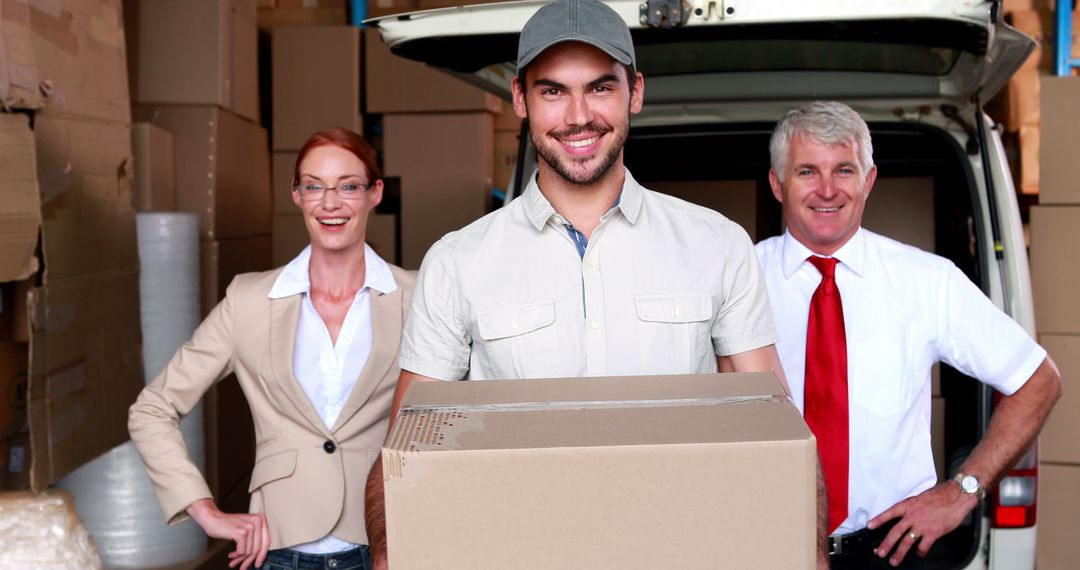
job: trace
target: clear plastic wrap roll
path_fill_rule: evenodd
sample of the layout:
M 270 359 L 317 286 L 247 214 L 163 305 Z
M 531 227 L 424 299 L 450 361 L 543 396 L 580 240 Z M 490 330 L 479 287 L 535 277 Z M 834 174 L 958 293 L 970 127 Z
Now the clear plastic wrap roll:
M 175 525 L 166 525 L 152 486 L 139 456 L 130 441 L 113 449 L 62 479 L 57 485 L 75 495 L 77 511 L 96 543 L 102 559 L 108 568 L 133 569 L 181 563 L 201 556 L 206 550 L 206 536 L 192 520 Z M 140 267 L 140 303 L 144 370 L 147 383 L 158 374 L 182 343 L 191 338 L 199 317 L 199 249 L 197 216 L 185 213 L 140 213 L 136 216 Z M 201 470 L 205 470 L 202 407 L 200 403 L 181 422 L 181 429 L 191 457 Z
M 74 512 L 71 497 L 67 492 L 50 490 L 38 495 L 28 492 L 12 492 L 0 493 L 0 568 L 26 570 L 99 570 L 103 567 L 89 534 Z

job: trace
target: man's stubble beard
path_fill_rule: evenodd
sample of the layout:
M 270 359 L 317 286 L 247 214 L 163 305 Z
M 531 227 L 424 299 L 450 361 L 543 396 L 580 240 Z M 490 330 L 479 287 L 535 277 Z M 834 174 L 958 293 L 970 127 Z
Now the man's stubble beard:
M 548 147 L 540 142 L 551 142 L 546 134 L 538 134 L 530 129 L 530 136 L 540 158 L 571 186 L 588 186 L 594 184 L 608 174 L 620 157 L 628 136 L 629 125 L 627 122 L 618 138 L 591 172 L 573 172 L 572 165 L 562 159 L 556 150 Z M 605 135 L 618 132 L 612 129 L 605 132 Z M 552 146 L 559 144 L 555 141 Z

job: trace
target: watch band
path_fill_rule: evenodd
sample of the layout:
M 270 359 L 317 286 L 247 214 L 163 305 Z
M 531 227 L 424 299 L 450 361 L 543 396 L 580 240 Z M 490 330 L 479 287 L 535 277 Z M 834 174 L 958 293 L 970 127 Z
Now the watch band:
M 984 499 L 987 493 L 987 489 L 977 477 L 963 472 L 957 472 L 953 479 L 953 481 L 957 482 L 960 486 L 962 493 L 973 495 L 980 500 Z M 964 487 L 964 480 L 969 478 L 975 482 L 975 489 L 970 491 Z

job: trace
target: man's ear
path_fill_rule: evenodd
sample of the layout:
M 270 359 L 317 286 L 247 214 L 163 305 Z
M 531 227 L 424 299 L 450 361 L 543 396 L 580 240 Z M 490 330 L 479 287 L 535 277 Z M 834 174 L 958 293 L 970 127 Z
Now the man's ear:
M 632 114 L 636 114 L 640 112 L 642 108 L 644 100 L 644 80 L 643 75 L 637 71 L 632 79 L 632 87 L 630 107 L 630 111 Z
M 782 205 L 783 202 L 782 185 L 774 169 L 770 169 L 768 177 L 771 189 L 774 196 Z
M 525 86 L 520 84 L 518 77 L 514 77 L 511 82 L 511 86 L 514 110 L 517 116 L 522 119 L 527 118 L 527 106 L 525 100 Z
M 871 191 L 873 186 L 876 181 L 877 168 L 875 164 L 874 166 L 872 166 L 865 179 L 865 187 L 864 191 L 865 195 L 864 199 L 869 197 Z

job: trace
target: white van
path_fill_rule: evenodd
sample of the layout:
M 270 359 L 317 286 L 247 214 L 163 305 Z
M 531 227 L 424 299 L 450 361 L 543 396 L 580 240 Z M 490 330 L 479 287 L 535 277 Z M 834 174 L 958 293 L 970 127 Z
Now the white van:
M 865 217 L 866 226 L 951 259 L 1000 307 L 1033 334 L 1034 322 L 1026 249 L 1014 188 L 998 133 L 981 105 L 1001 89 L 1035 46 L 1033 41 L 1002 23 L 1000 0 L 907 0 L 898 3 L 863 0 L 609 0 L 632 28 L 640 71 L 645 75 L 645 109 L 633 119 L 624 160 L 639 183 L 714 208 L 745 226 L 756 241 L 782 232 L 781 210 L 768 189 L 768 139 L 774 124 L 787 109 L 813 99 L 838 99 L 852 105 L 870 124 L 880 176 Z M 525 22 L 544 2 L 529 0 L 434 10 L 373 20 L 395 54 L 443 68 L 508 99 L 515 66 L 517 35 Z M 1031 569 L 1035 559 L 1037 460 L 1033 449 L 961 527 L 938 542 L 931 554 L 931 568 Z M 992 390 L 944 365 L 940 375 L 943 420 L 935 424 L 943 454 L 939 474 L 949 477 L 985 431 L 994 401 Z M 536 158 L 523 124 L 521 151 L 509 199 L 523 187 L 520 174 L 534 171 Z

